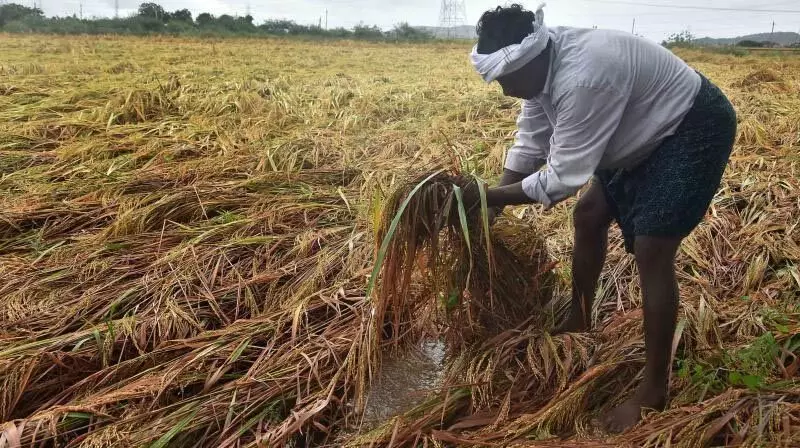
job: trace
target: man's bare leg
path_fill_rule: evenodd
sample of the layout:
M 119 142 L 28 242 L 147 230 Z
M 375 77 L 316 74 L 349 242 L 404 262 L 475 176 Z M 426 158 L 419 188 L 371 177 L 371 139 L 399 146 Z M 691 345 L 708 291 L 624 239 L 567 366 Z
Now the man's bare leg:
M 681 238 L 665 238 L 642 236 L 636 236 L 634 249 L 643 296 L 645 349 L 646 357 L 643 380 L 631 398 L 610 412 L 606 419 L 606 427 L 613 432 L 621 432 L 636 424 L 641 418 L 642 409 L 663 410 L 666 406 L 671 358 L 671 345 L 675 329 L 679 298 L 674 265 L 675 255 L 681 242 Z
M 590 329 L 591 311 L 599 277 L 605 260 L 608 242 L 608 232 L 612 217 L 601 186 L 593 183 L 584 195 L 579 200 L 573 212 L 575 231 L 572 266 L 572 296 L 570 312 L 563 322 L 552 332 L 555 334 L 566 332 L 582 332 Z

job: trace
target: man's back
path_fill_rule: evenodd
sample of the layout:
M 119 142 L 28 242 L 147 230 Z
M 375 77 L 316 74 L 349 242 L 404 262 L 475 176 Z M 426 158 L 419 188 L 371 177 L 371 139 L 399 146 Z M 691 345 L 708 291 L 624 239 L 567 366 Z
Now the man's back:
M 651 41 L 620 31 L 559 27 L 550 29 L 554 45 L 554 58 L 548 85 L 550 98 L 555 108 L 563 96 L 576 86 L 610 92 L 625 98 L 624 110 L 614 135 L 609 142 L 606 155 L 600 163 L 603 168 L 627 167 L 644 159 L 660 141 L 674 132 L 684 115 L 689 110 L 700 87 L 700 76 L 670 51 Z M 598 100 L 603 100 L 603 96 L 598 96 Z

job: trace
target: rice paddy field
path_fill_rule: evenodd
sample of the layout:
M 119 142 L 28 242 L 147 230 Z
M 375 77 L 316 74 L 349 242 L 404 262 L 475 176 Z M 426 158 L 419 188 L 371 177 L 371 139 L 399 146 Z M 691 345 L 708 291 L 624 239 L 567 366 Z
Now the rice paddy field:
M 0 35 L 0 418 L 0 447 L 573 446 L 800 446 L 800 58 L 791 54 L 734 56 L 685 49 L 678 54 L 723 88 L 739 112 L 739 137 L 722 186 L 704 223 L 685 241 L 677 258 L 681 299 L 668 410 L 650 414 L 636 427 L 620 435 L 605 434 L 596 420 L 637 386 L 644 360 L 640 293 L 633 258 L 625 254 L 615 229 L 588 333 L 551 336 L 549 331 L 569 302 L 572 199 L 545 213 L 538 207 L 509 208 L 492 231 L 519 254 L 538 259 L 536 276 L 546 275 L 548 292 L 528 315 L 485 336 L 447 344 L 440 382 L 416 406 L 368 424 L 363 416 L 381 367 L 421 340 L 453 340 L 453 323 L 434 311 L 451 306 L 420 287 L 408 287 L 398 304 L 385 304 L 369 286 L 382 284 L 373 273 L 381 235 L 391 217 L 382 212 L 396 188 L 437 168 L 495 180 L 513 136 L 518 104 L 480 81 L 467 62 L 468 44 L 382 44 L 288 40 L 186 40 L 166 38 L 69 37 Z M 520 307 L 534 299 L 520 290 Z M 428 305 L 403 308 L 403 299 Z

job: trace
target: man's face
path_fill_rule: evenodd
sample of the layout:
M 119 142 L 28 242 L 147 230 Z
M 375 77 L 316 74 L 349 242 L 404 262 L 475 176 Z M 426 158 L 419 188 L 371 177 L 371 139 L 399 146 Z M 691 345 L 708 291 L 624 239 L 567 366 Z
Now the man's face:
M 548 49 L 519 69 L 515 71 L 497 78 L 498 83 L 501 85 L 504 95 L 517 98 L 526 99 L 532 99 L 541 93 L 546 82 L 549 69 L 549 44 Z
M 537 89 L 533 86 L 531 81 L 523 67 L 523 68 L 498 78 L 497 80 L 501 87 L 505 96 L 513 97 L 523 99 L 532 99 L 541 92 L 541 88 Z

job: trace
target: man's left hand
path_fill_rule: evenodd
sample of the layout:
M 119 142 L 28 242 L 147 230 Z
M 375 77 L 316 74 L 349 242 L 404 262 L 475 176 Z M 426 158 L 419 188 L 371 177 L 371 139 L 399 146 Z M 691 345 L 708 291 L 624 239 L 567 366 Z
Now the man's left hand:
M 491 188 L 487 188 L 485 184 L 475 181 L 462 188 L 462 196 L 465 210 L 468 215 L 480 213 L 481 207 L 481 197 L 479 188 L 483 188 L 485 192 L 488 210 L 496 209 L 498 215 L 506 205 L 517 205 L 534 203 L 524 192 L 520 183 Z M 457 202 L 454 197 L 453 204 L 455 214 L 453 217 L 457 216 Z

